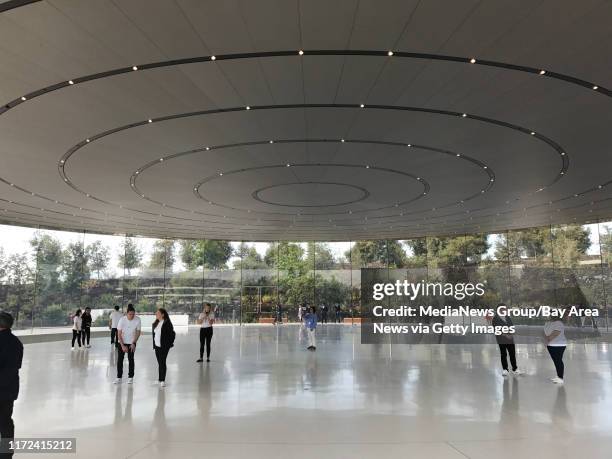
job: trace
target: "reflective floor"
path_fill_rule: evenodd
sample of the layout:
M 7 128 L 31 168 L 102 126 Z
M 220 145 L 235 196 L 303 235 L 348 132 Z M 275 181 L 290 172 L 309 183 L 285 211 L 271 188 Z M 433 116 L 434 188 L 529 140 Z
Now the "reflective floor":
M 317 352 L 305 351 L 306 335 L 298 325 L 229 327 L 214 328 L 212 362 L 197 365 L 198 329 L 180 332 L 168 360 L 167 388 L 161 389 L 150 385 L 157 377 L 157 364 L 147 335 L 136 353 L 135 385 L 113 386 L 115 355 L 107 339 L 93 338 L 91 349 L 71 352 L 67 341 L 26 345 L 20 398 L 14 406 L 18 437 L 77 437 L 77 457 L 92 458 L 298 458 L 504 458 L 612 458 L 612 358 L 606 344 L 574 345 L 566 351 L 566 386 L 553 386 L 547 379 L 553 376 L 553 365 L 543 345 L 518 346 L 519 364 L 528 375 L 504 380 L 500 373 L 497 348 L 493 345 L 360 345 L 359 327 L 330 324 L 319 327 Z M 35 457 L 76 457 L 63 455 L 39 455 Z

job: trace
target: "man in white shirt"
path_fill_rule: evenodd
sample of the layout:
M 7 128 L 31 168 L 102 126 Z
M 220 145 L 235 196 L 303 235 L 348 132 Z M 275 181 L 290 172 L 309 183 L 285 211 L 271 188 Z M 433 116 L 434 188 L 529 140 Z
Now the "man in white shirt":
M 123 316 L 123 313 L 119 311 L 119 306 L 116 305 L 110 315 L 109 322 L 109 327 L 111 330 L 111 345 L 115 344 L 115 347 L 119 348 L 119 341 L 117 335 L 117 329 L 119 321 Z
M 127 314 L 119 320 L 117 327 L 119 344 L 119 351 L 117 363 L 117 377 L 114 383 L 120 385 L 123 372 L 123 362 L 125 354 L 127 353 L 129 363 L 128 384 L 132 384 L 134 376 L 134 356 L 136 345 L 141 333 L 141 323 L 140 318 L 136 316 L 134 306 L 130 303 L 127 308 Z

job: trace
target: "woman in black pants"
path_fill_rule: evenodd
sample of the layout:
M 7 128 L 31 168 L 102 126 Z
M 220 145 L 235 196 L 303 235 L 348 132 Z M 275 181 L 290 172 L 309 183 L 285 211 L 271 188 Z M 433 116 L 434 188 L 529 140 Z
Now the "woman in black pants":
M 207 362 L 210 362 L 211 344 L 213 333 L 213 326 L 215 319 L 215 317 L 210 303 L 206 303 L 203 311 L 198 318 L 197 323 L 201 324 L 200 333 L 200 350 L 198 362 L 203 362 L 203 357 L 204 349 L 206 346 Z
M 91 347 L 90 345 L 91 327 L 92 323 L 91 308 L 87 306 L 81 317 L 82 319 L 82 340 L 83 346 L 87 348 Z
M 76 349 L 74 348 L 75 340 L 78 340 L 78 345 L 81 349 L 81 341 L 82 323 L 82 319 L 81 317 L 82 311 L 78 308 L 73 319 L 72 338 L 72 350 Z
M 153 339 L 153 346 L 158 364 L 159 368 L 159 372 L 158 381 L 154 383 L 159 385 L 161 387 L 166 387 L 165 380 L 167 368 L 166 363 L 167 358 L 170 348 L 174 346 L 175 333 L 173 329 L 173 325 L 166 310 L 161 308 L 156 311 L 156 319 L 152 325 Z
M 563 357 L 567 344 L 567 340 L 565 336 L 563 318 L 560 317 L 556 319 L 546 322 L 544 328 L 544 333 L 545 341 L 547 345 L 547 349 L 553 361 L 556 371 L 557 377 L 550 379 L 553 383 L 562 385 L 564 382 L 564 368 Z

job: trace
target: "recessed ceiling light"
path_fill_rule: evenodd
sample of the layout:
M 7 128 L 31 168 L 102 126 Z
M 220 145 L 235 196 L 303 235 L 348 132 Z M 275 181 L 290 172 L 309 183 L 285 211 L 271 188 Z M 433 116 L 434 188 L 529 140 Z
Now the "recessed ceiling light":
M 86 139 L 86 143 L 90 143 L 90 139 Z
M 390 50 L 389 50 L 387 54 L 389 56 L 393 56 L 394 52 Z
M 291 164 L 286 164 L 286 167 L 291 167 Z
M 74 82 L 73 80 L 69 80 L 68 82 L 71 86 L 72 84 L 73 86 Z
M 460 154 L 456 154 L 457 158 L 458 157 L 462 156 Z
M 209 58 L 213 61 L 217 60 L 216 59 L 216 56 L 214 55 L 213 55 Z
M 65 160 L 62 159 L 60 162 L 62 164 L 64 164 Z
M 24 96 L 22 96 L 21 99 L 22 101 L 26 101 L 28 99 Z
M 298 53 L 299 55 L 303 55 L 304 53 L 304 51 L 303 50 L 299 50 Z
M 210 150 L 210 147 L 206 146 L 208 147 L 205 147 L 205 150 L 208 151 Z
M 148 123 L 152 123 L 153 122 L 152 119 L 148 119 Z
M 220 171 L 219 176 L 223 176 L 223 173 L 221 172 Z
M 368 165 L 365 166 L 367 170 L 368 169 L 371 167 Z
M 481 193 L 485 193 L 485 190 L 481 190 Z
M 132 69 L 133 71 L 137 71 L 138 69 L 138 67 L 137 66 L 133 66 Z
M 270 140 L 269 143 L 272 144 L 275 142 L 272 140 Z
M 164 160 L 164 158 L 160 158 L 160 160 L 158 161 L 163 162 Z
M 363 104 L 364 103 L 360 104 L 360 108 L 364 108 L 366 106 Z
M 567 153 L 564 152 L 559 153 L 563 156 Z
M 542 75 L 543 75 L 547 72 L 544 70 L 540 70 L 539 74 Z
M 533 136 L 535 135 L 535 132 L 532 131 L 530 134 Z
M 475 58 L 471 58 L 470 61 L 471 64 L 475 64 L 476 63 L 476 59 Z
M 565 172 L 561 171 L 560 174 L 560 175 L 564 175 Z
M 592 88 L 593 90 L 597 90 L 598 88 L 597 84 L 596 86 L 595 84 Z
M 411 144 L 407 144 L 407 147 L 412 147 L 412 145 Z
M 467 118 L 467 114 L 465 113 L 464 112 L 461 116 L 465 118 L 466 116 Z
M 343 139 L 342 137 L 341 142 L 344 143 L 345 141 L 344 137 Z
M 247 109 L 245 110 L 249 110 L 252 108 L 249 106 L 244 107 Z
M 598 187 L 600 190 L 603 186 L 602 185 L 598 185 Z
M 137 175 L 138 175 L 140 171 L 137 170 L 135 173 Z
M 491 180 L 490 178 L 490 182 L 494 182 L 494 181 L 493 177 Z

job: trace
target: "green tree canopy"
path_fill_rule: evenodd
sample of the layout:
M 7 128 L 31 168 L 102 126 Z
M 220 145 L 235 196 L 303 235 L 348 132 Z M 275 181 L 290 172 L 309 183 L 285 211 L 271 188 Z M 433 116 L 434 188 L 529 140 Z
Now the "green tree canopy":
M 141 249 L 135 238 L 127 237 L 122 240 L 120 247 L 119 260 L 119 267 L 122 268 L 127 269 L 129 275 L 131 275 L 131 270 L 137 268 L 141 265 L 143 254 Z
M 151 269 L 171 271 L 176 261 L 175 250 L 175 241 L 168 239 L 161 239 L 154 242 L 153 249 L 148 267 Z
M 100 274 L 105 271 L 108 266 L 110 262 L 110 250 L 108 246 L 103 245 L 102 241 L 98 240 L 90 244 L 86 247 L 86 254 L 89 265 L 89 269 L 97 274 L 97 278 L 100 279 Z
M 226 241 L 212 240 L 183 240 L 179 243 L 181 247 L 180 254 L 182 262 L 190 269 L 194 269 L 200 266 L 209 269 L 222 269 L 227 267 L 227 261 L 231 258 L 233 251 L 230 242 Z

